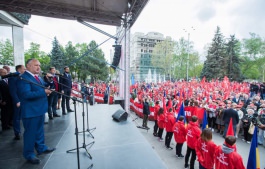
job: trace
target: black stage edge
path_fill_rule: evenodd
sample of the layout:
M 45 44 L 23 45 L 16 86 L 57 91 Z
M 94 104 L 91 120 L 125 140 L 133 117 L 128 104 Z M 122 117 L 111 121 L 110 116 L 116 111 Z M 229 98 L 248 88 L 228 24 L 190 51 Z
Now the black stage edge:
M 93 165 L 91 168 L 96 169 L 148 169 L 152 168 L 159 169 L 166 169 L 166 166 L 137 128 L 130 117 L 125 122 L 117 122 L 112 119 L 112 115 L 118 110 L 123 108 L 119 105 L 96 104 L 88 107 L 89 115 L 89 125 L 97 128 L 93 133 L 94 139 L 89 136 L 88 132 L 86 136 L 86 142 L 89 143 L 95 141 L 94 145 L 87 149 L 93 158 L 90 160 L 85 150 L 80 149 L 80 169 L 86 169 Z M 13 130 L 1 132 L 0 137 L 0 169 L 56 169 L 73 169 L 77 168 L 76 150 L 70 153 L 66 153 L 66 151 L 76 146 L 76 139 L 74 134 L 75 130 L 74 117 L 74 113 L 70 113 L 67 115 L 49 120 L 49 124 L 45 124 L 45 141 L 48 146 L 58 148 L 51 154 L 45 154 L 38 156 L 41 160 L 40 165 L 33 165 L 26 162 L 22 155 L 22 140 L 18 141 L 13 141 Z M 77 104 L 78 128 L 82 130 L 82 104 Z M 79 144 L 82 144 L 82 134 L 79 134 Z

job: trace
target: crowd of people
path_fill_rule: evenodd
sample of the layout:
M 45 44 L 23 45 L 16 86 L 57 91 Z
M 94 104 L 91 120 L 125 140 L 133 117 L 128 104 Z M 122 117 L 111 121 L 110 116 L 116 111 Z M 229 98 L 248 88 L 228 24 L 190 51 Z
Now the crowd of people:
M 258 135 L 258 144 L 264 145 L 265 117 L 265 104 L 263 86 L 264 84 L 249 83 L 225 82 L 209 82 L 203 81 L 201 82 L 178 82 L 172 83 L 168 82 L 155 84 L 139 83 L 131 86 L 131 95 L 135 102 L 142 103 L 144 116 L 143 121 L 143 127 L 146 127 L 147 121 L 146 115 L 150 115 L 150 111 L 146 110 L 148 105 L 154 107 L 154 116 L 155 124 L 153 130 L 153 134 L 160 142 L 164 141 L 166 148 L 172 150 L 170 143 L 173 134 L 176 144 L 176 154 L 177 158 L 185 158 L 185 168 L 193 169 L 196 158 L 198 156 L 199 166 L 200 169 L 206 169 L 215 167 L 216 169 L 235 168 L 239 169 L 244 168 L 242 157 L 237 153 L 235 144 L 238 137 L 242 135 L 242 140 L 249 144 L 251 141 L 255 126 L 259 128 Z M 187 107 L 197 107 L 204 108 L 207 113 L 208 128 L 201 130 L 203 120 L 194 115 L 190 118 L 178 114 L 182 103 Z M 212 136 L 213 132 L 219 133 L 225 139 L 223 145 L 217 146 L 212 140 Z M 227 131 L 229 124 L 231 118 L 232 120 L 234 135 L 227 135 Z M 187 142 L 187 149 L 185 157 L 182 152 L 183 142 Z M 164 129 L 166 131 L 165 140 L 162 138 Z

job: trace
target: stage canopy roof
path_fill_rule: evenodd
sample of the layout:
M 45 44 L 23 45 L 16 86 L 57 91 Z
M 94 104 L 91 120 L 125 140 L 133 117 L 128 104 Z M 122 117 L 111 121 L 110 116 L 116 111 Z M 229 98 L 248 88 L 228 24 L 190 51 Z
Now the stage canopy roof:
M 77 18 L 81 19 L 84 21 L 101 24 L 108 25 L 117 26 L 121 26 L 124 22 L 125 14 L 129 14 L 129 18 L 130 26 L 132 26 L 138 17 L 145 6 L 149 0 L 0 0 L 0 9 L 8 12 L 12 12 L 26 14 L 30 14 L 63 19 L 77 20 Z M 24 21 L 22 17 L 22 22 L 27 23 L 27 21 Z

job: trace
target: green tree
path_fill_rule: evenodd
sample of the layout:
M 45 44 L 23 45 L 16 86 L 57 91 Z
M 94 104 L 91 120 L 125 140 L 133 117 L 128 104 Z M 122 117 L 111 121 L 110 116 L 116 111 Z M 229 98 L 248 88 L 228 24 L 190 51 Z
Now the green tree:
M 224 42 L 224 37 L 221 32 L 219 27 L 218 26 L 214 36 L 214 37 L 210 46 L 209 45 L 208 53 L 206 57 L 206 62 L 205 60 L 204 65 L 201 74 L 201 78 L 203 78 L 205 76 L 208 80 L 222 78 L 226 75 L 227 75 L 228 65 L 227 66 L 228 59 Z
M 78 58 L 79 54 L 78 49 L 77 51 L 76 46 L 73 45 L 71 41 L 69 41 L 66 45 L 64 49 L 64 55 L 65 65 L 69 66 L 69 67 L 71 71 L 72 77 L 77 77 L 78 67 L 76 63 L 73 63 L 76 58 Z M 63 50 L 62 48 L 61 50 Z
M 79 73 L 82 80 L 85 81 L 88 76 L 92 77 L 91 78 L 92 83 L 93 82 L 96 80 L 103 80 L 103 81 L 107 80 L 108 76 L 109 70 L 106 64 L 106 61 L 104 57 L 104 54 L 102 50 L 97 48 L 95 49 L 96 46 L 98 46 L 96 42 L 95 41 L 91 41 L 88 46 L 89 47 L 85 47 L 89 49 L 94 49 L 87 55 L 82 58 L 78 63 L 78 64 L 80 68 Z
M 181 37 L 175 44 L 174 49 L 175 49 L 175 53 L 173 61 L 174 65 L 174 73 L 178 79 L 187 79 L 187 69 L 188 67 L 189 77 L 197 77 L 199 76 L 201 71 L 197 66 L 201 64 L 200 61 L 199 57 L 198 52 L 194 51 L 193 43 L 192 41 L 190 42 Z
M 265 68 L 265 50 L 264 52 L 265 47 L 265 43 L 263 39 L 258 35 L 257 35 L 254 33 L 250 33 L 250 38 L 246 39 L 243 39 L 242 44 L 242 56 L 241 58 L 243 61 L 241 65 L 241 69 L 244 76 L 248 79 L 259 79 L 264 81 L 264 77 L 263 73 Z
M 26 50 L 24 54 L 25 58 L 25 62 L 29 59 L 34 58 L 39 60 L 40 61 L 42 70 L 48 70 L 50 61 L 50 57 L 44 52 L 40 50 L 40 44 L 35 43 L 31 42 L 30 44 L 30 48 L 27 50 Z
M 59 71 L 63 71 L 64 66 L 66 66 L 64 57 L 63 48 L 59 43 L 59 42 L 55 36 L 54 39 L 52 43 L 52 48 L 51 52 L 49 56 L 50 56 L 50 65 L 56 67 L 56 69 L 61 70 Z
M 174 44 L 175 42 L 170 39 L 165 39 L 164 41 L 157 43 L 155 47 L 154 48 L 151 58 L 151 63 L 155 68 L 157 70 L 158 74 L 171 74 L 174 64 L 173 65 L 174 48 Z
M 242 81 L 243 79 L 242 73 L 241 72 L 240 65 L 241 61 L 239 57 L 241 48 L 240 49 L 240 44 L 238 40 L 236 39 L 234 35 L 231 35 L 229 41 L 226 45 L 227 51 L 227 55 L 229 59 L 228 62 L 228 68 L 227 72 L 228 78 L 229 78 L 235 81 Z
M 6 39 L 5 41 L 1 40 L 0 43 L 0 64 L 7 65 L 14 65 L 14 56 L 13 47 L 12 43 L 10 39 Z

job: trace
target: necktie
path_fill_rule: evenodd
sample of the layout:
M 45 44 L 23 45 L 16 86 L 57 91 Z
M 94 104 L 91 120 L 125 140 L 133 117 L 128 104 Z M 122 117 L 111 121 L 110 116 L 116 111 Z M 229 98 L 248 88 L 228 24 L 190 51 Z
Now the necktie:
M 36 76 L 34 76 L 36 80 L 40 83 L 41 83 L 38 77 L 39 76 L 34 75 Z

